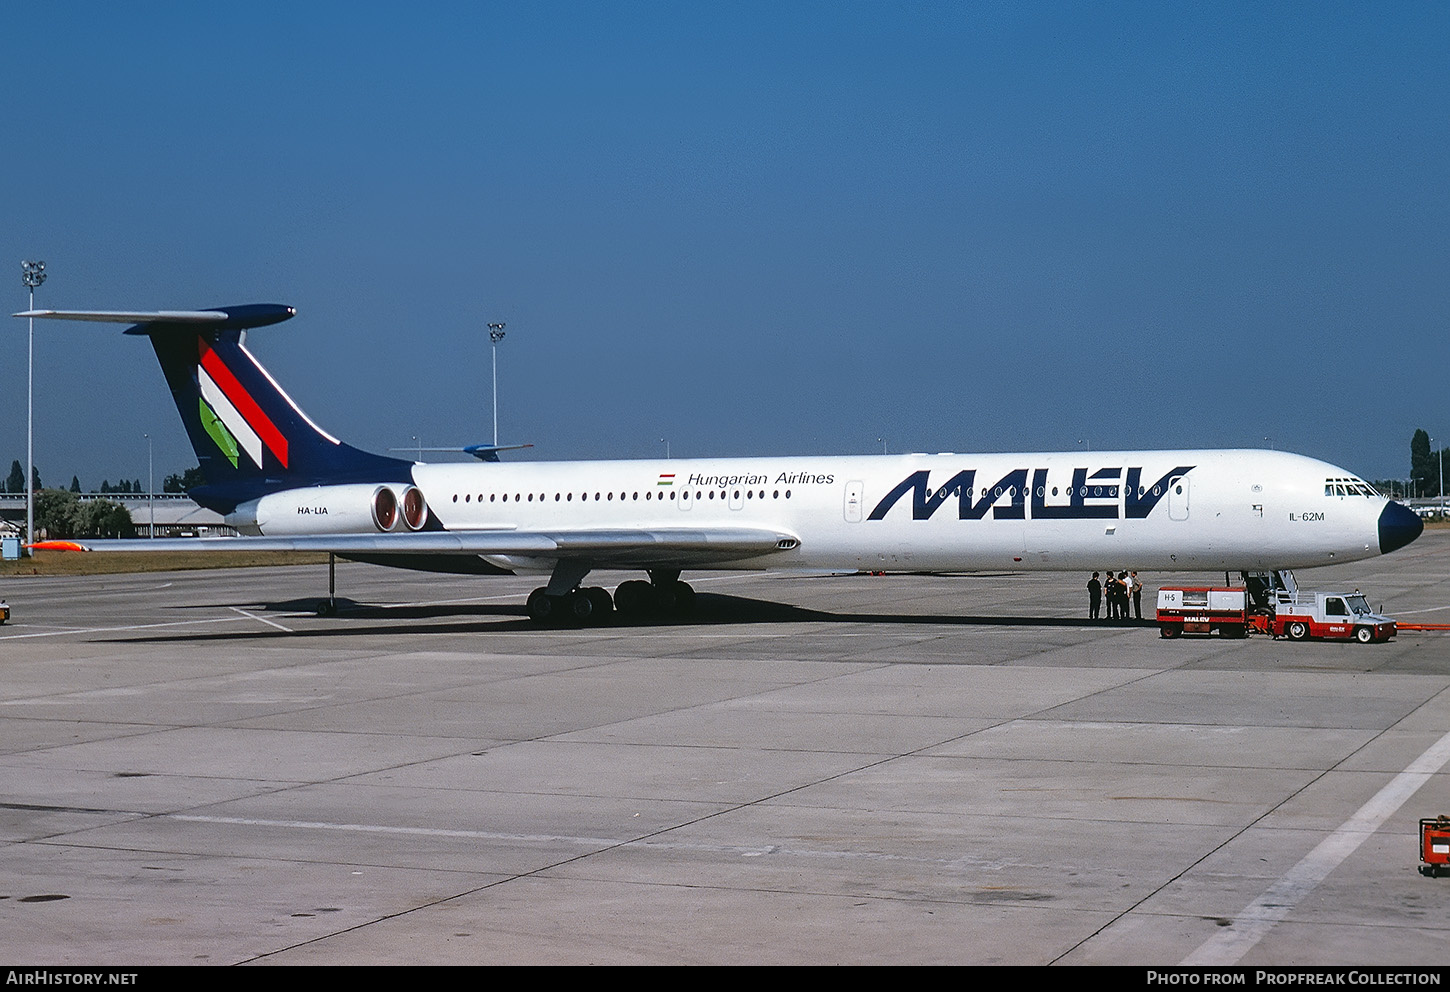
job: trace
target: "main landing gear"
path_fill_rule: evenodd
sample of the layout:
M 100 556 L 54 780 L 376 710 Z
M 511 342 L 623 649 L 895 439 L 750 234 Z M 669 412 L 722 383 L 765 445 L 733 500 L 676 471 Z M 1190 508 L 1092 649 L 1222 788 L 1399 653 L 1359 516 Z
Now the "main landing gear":
M 335 556 L 332 552 L 328 554 L 328 599 L 320 601 L 315 611 L 318 617 L 333 617 L 337 615 L 337 609 L 335 593 Z
M 562 596 L 550 595 L 543 586 L 534 590 L 528 598 L 526 606 L 529 617 L 536 622 L 543 624 L 582 624 L 602 622 L 614 609 L 614 603 L 608 591 L 597 587 L 575 590 Z
M 649 572 L 650 581 L 632 580 L 620 584 L 612 597 L 607 590 L 598 587 L 576 588 L 562 595 L 550 594 L 548 587 L 537 588 L 527 597 L 528 616 L 537 623 L 548 625 L 595 625 L 608 622 L 611 613 L 617 611 L 622 617 L 641 618 L 652 616 L 684 616 L 692 612 L 695 604 L 695 592 L 689 584 L 678 580 L 678 570 L 655 570 Z

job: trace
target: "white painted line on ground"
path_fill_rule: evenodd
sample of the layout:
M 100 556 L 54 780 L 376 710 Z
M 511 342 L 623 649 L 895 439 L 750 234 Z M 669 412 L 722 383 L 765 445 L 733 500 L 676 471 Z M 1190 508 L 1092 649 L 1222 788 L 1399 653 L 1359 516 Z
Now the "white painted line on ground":
M 939 865 L 952 872 L 982 869 L 1000 870 L 1005 864 L 995 861 L 989 862 L 964 856 L 950 860 L 867 851 L 796 848 L 775 844 L 749 846 L 666 840 L 658 837 L 639 839 L 540 834 L 509 833 L 478 830 L 340 823 L 316 821 L 269 819 L 192 814 L 162 814 L 165 819 L 201 824 L 329 831 L 348 833 L 419 836 L 534 844 L 559 844 L 592 849 L 628 848 L 667 851 L 684 851 L 734 854 L 741 857 L 786 856 Z
M 284 632 L 293 634 L 293 630 L 271 620 L 260 616 L 240 608 L 232 606 L 228 608 L 242 616 L 262 623 Z
M 47 637 L 84 634 L 133 631 L 207 624 L 240 622 L 241 617 L 222 617 L 209 619 L 107 627 L 78 627 L 33 633 L 0 635 L 0 640 Z
M 1381 826 L 1432 776 L 1441 770 L 1450 758 L 1450 733 L 1447 733 L 1415 760 L 1319 845 L 1241 912 L 1231 925 L 1216 934 L 1181 962 L 1182 966 L 1235 966 L 1276 924 L 1284 919 L 1321 882 Z
M 584 846 L 613 846 L 627 842 L 616 838 L 575 837 L 528 834 L 512 834 L 474 830 L 392 826 L 373 824 L 344 824 L 315 821 L 280 820 L 184 814 L 168 814 L 164 818 L 179 821 L 210 824 L 335 831 L 342 832 L 428 836 L 486 840 L 497 840 L 521 842 L 566 843 Z

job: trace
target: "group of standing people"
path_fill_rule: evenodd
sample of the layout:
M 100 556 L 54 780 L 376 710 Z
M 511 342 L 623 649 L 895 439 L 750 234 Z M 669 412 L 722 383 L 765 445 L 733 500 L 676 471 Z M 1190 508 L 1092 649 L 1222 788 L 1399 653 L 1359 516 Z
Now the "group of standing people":
M 1095 571 L 1087 584 L 1089 596 L 1089 619 L 1101 618 L 1102 601 L 1107 600 L 1107 619 L 1129 619 L 1130 603 L 1137 620 L 1142 618 L 1141 601 L 1143 585 L 1136 571 L 1115 573 L 1108 569 L 1105 580 L 1100 580 L 1100 573 Z

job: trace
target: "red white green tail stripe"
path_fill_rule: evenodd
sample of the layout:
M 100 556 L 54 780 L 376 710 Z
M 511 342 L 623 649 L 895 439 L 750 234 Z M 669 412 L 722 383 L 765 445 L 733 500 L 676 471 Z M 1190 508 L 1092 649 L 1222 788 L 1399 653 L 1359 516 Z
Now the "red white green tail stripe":
M 264 450 L 270 450 L 283 468 L 288 467 L 288 445 L 286 439 L 203 338 L 199 338 L 199 360 L 197 375 L 202 400 L 200 413 L 203 427 L 234 467 L 238 465 L 239 455 L 244 452 L 260 469 Z

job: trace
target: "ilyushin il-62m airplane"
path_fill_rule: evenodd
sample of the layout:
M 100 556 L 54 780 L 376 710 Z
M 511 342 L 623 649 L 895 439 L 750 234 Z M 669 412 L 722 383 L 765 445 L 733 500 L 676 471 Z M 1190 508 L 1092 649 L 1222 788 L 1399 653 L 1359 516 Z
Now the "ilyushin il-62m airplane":
M 346 559 L 441 572 L 540 574 L 549 578 L 528 597 L 528 613 L 538 621 L 597 622 L 612 611 L 688 613 L 695 594 L 679 577 L 686 570 L 870 571 L 920 573 L 1002 570 L 1278 571 L 1352 561 L 1395 551 L 1419 537 L 1420 517 L 1339 467 L 1292 453 L 1256 450 L 955 454 L 502 463 L 492 445 L 469 448 L 479 462 L 431 464 L 367 453 L 336 440 L 308 418 L 245 347 L 245 331 L 290 319 L 292 307 L 255 304 L 209 310 L 144 312 L 30 311 L 16 316 L 130 323 L 126 333 L 150 338 L 207 481 L 189 494 L 247 537 L 228 539 L 259 550 L 321 551 Z M 88 549 L 120 551 L 215 549 L 212 539 L 87 541 Z M 625 569 L 647 574 L 610 592 L 583 584 L 592 571 Z

